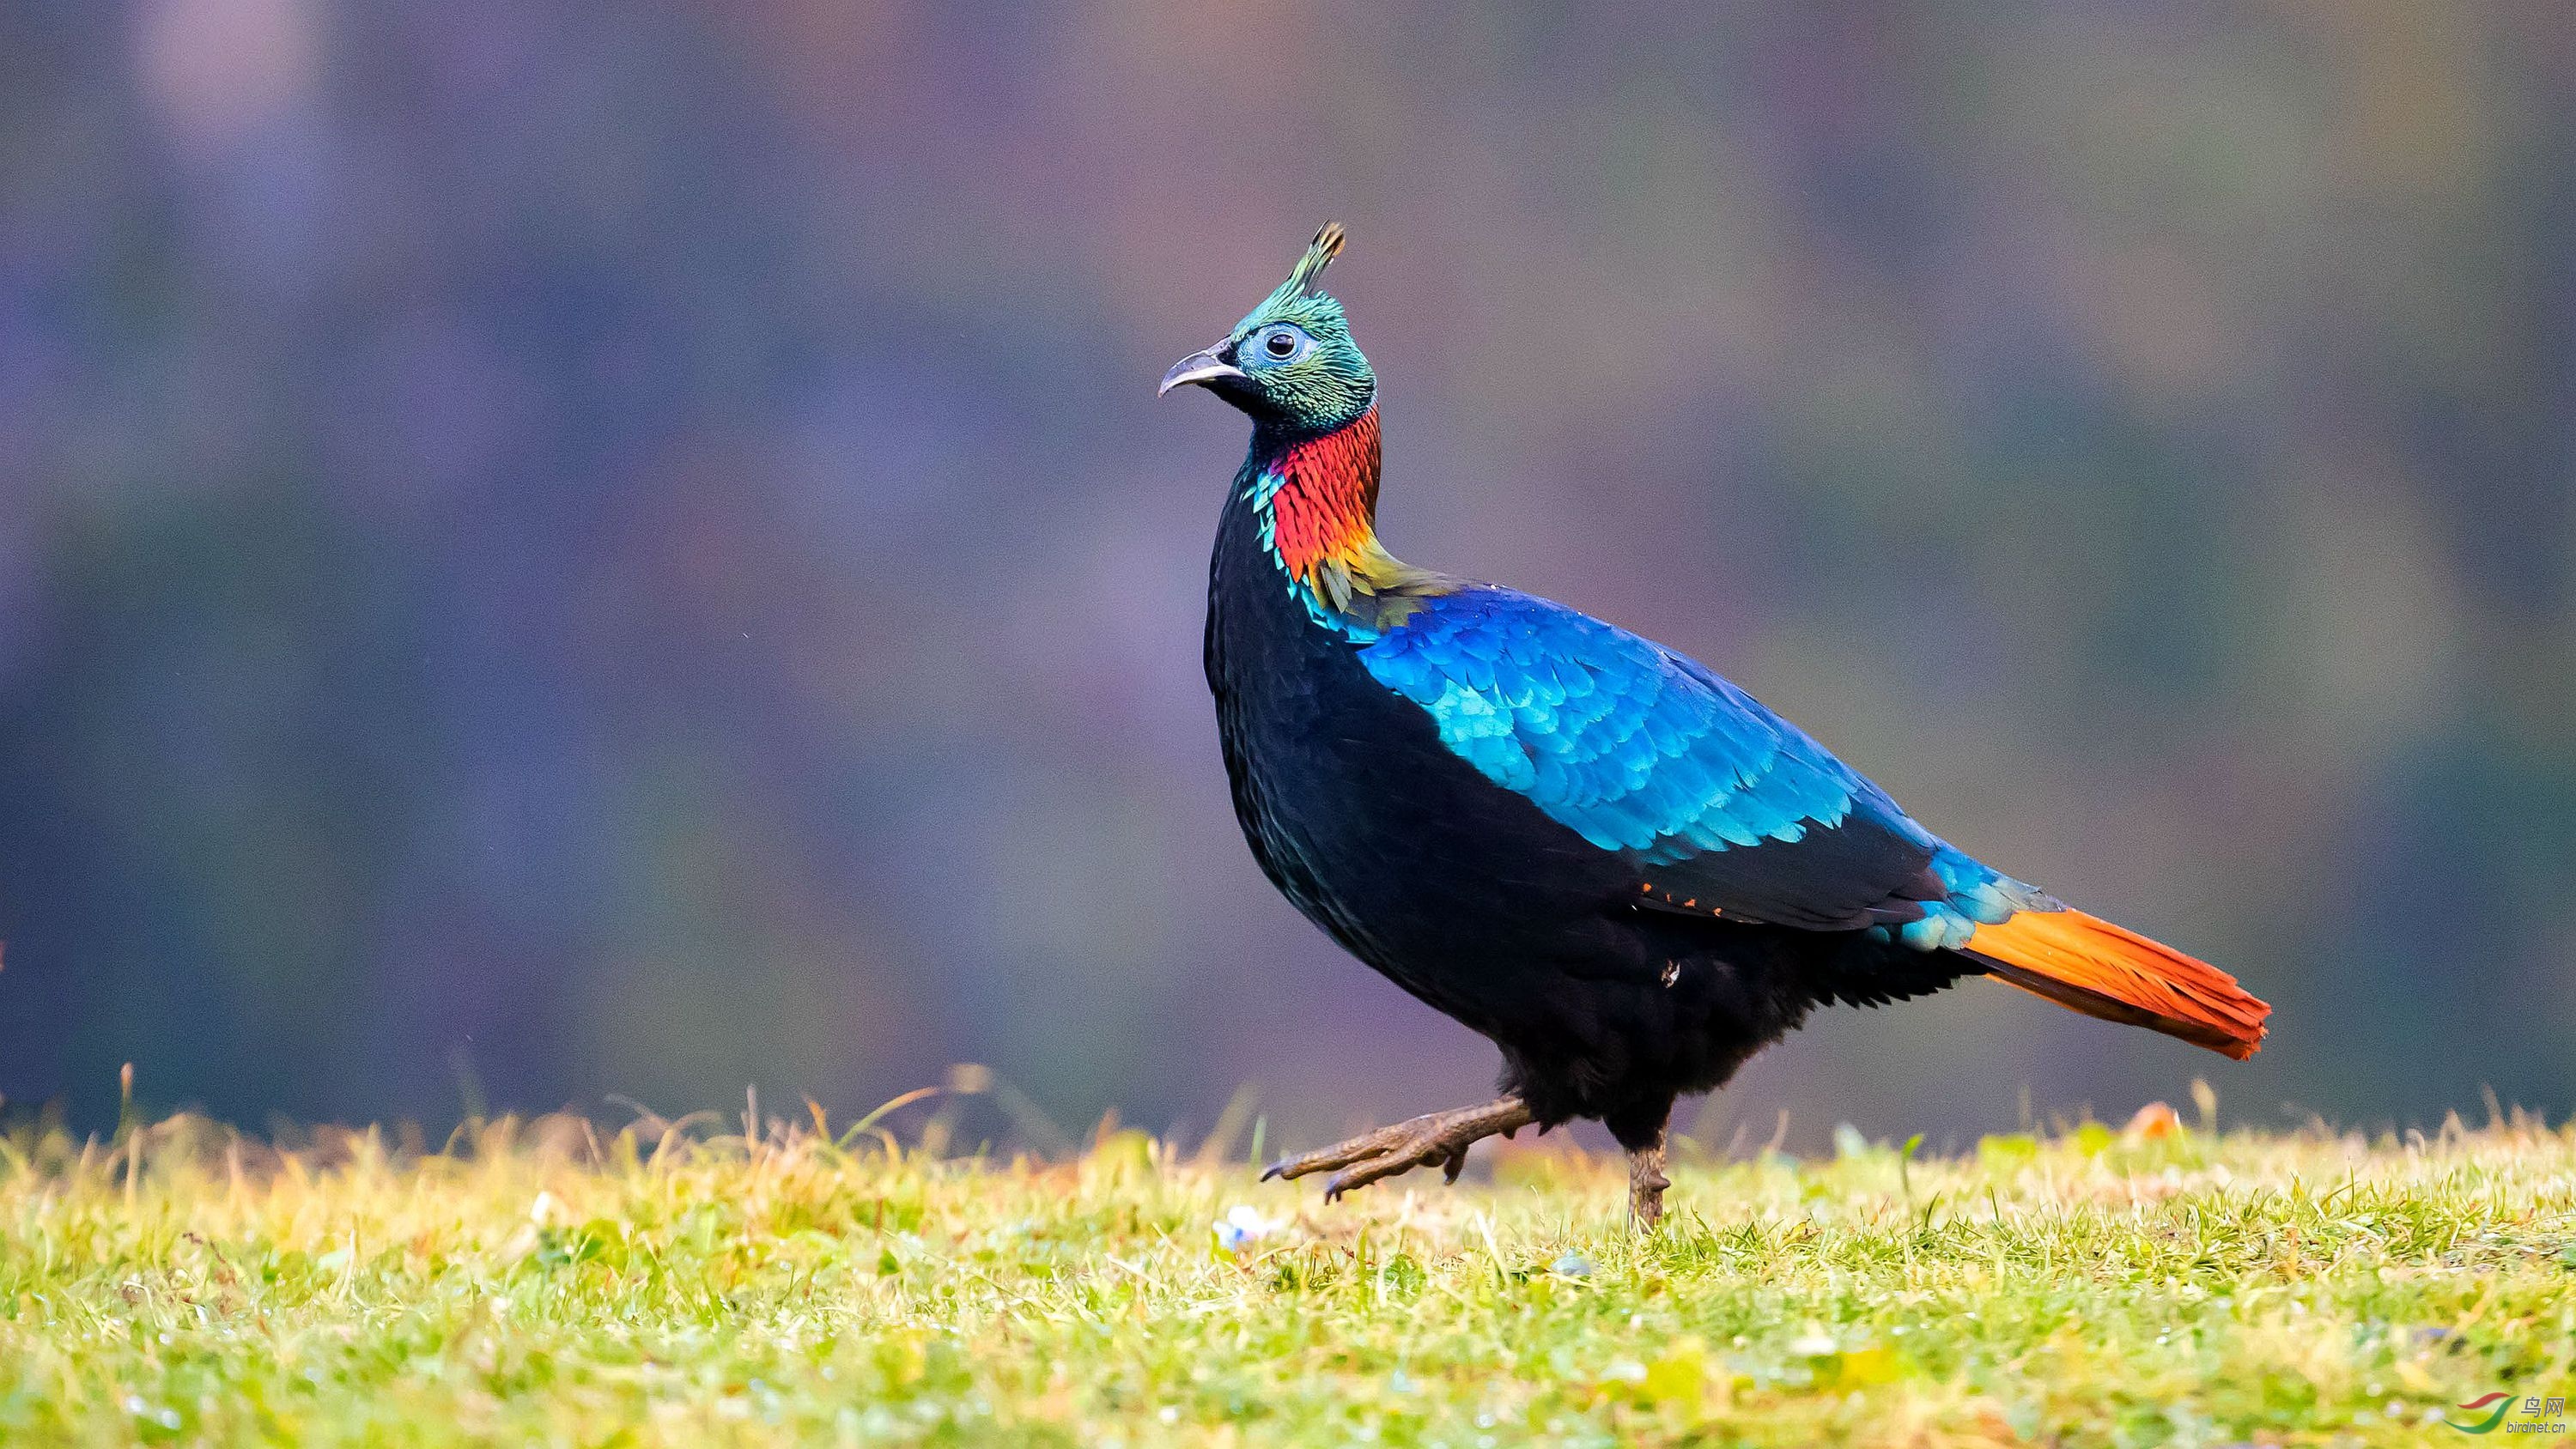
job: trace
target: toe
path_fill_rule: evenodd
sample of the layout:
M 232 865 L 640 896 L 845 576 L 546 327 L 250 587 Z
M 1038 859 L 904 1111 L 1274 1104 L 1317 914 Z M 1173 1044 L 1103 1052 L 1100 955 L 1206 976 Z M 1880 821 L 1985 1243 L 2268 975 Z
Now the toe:
M 1435 1159 L 1443 1144 L 1414 1141 L 1401 1144 L 1378 1155 L 1345 1167 L 1330 1180 L 1326 1190 L 1328 1198 L 1407 1172 Z
M 1410 1122 L 1396 1124 L 1313 1151 L 1273 1162 L 1264 1172 L 1262 1180 L 1299 1178 L 1320 1171 L 1344 1168 L 1401 1148 L 1414 1138 L 1416 1124 L 1420 1119 Z

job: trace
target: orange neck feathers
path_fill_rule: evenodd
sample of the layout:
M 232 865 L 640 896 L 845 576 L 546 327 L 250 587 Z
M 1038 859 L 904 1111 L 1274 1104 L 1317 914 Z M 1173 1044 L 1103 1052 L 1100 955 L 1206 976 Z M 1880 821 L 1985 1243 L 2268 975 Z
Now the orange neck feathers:
M 1263 473 L 1269 538 L 1274 554 L 1291 579 L 1311 592 L 1321 593 L 1327 571 L 1350 573 L 1384 551 L 1376 541 L 1374 523 L 1381 472 L 1381 436 L 1378 415 L 1374 406 L 1343 428 L 1289 444 Z
M 1258 471 L 1248 496 L 1259 512 L 1263 542 L 1316 623 L 1356 636 L 1374 636 L 1403 622 L 1421 596 L 1450 592 L 1458 585 L 1440 575 L 1404 564 L 1380 545 L 1374 527 L 1381 468 L 1381 441 L 1378 413 L 1373 406 L 1344 427 L 1287 444 Z

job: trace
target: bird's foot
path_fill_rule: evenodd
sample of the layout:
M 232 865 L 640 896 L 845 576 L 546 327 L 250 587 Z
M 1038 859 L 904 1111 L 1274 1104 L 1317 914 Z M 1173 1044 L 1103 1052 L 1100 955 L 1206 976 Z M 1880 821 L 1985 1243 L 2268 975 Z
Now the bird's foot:
M 1659 1136 L 1651 1147 L 1630 1153 L 1630 1205 L 1632 1217 L 1641 1228 L 1651 1231 L 1657 1226 L 1664 1212 L 1663 1191 L 1671 1185 L 1665 1174 L 1666 1153 L 1663 1141 Z
M 1446 1181 L 1454 1183 L 1463 1168 L 1469 1146 L 1496 1133 L 1507 1136 L 1536 1119 L 1518 1096 L 1505 1096 L 1488 1104 L 1419 1116 L 1316 1151 L 1272 1163 L 1262 1178 L 1296 1179 L 1319 1171 L 1336 1170 L 1324 1187 L 1327 1202 L 1353 1189 L 1433 1163 L 1442 1164 Z

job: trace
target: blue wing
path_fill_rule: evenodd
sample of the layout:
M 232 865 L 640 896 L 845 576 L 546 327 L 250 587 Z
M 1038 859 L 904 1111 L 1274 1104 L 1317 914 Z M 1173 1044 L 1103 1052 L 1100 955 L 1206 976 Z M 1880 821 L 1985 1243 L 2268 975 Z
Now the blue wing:
M 1358 651 L 1371 676 L 1427 711 L 1447 748 L 1597 847 L 1635 863 L 1641 903 L 1812 929 L 1886 928 L 1921 947 L 1962 944 L 1977 921 L 1997 921 L 2044 898 L 1949 847 L 1907 816 L 1884 792 L 1791 724 L 1695 661 L 1562 605 L 1506 589 L 1477 585 L 1422 600 L 1405 621 Z

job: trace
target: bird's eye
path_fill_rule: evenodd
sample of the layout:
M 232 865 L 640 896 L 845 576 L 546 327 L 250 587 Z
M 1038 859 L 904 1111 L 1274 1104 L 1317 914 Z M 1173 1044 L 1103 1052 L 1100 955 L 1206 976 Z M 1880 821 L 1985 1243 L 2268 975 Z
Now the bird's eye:
M 1282 323 L 1271 326 L 1258 333 L 1253 341 L 1258 361 L 1267 364 L 1281 364 L 1301 358 L 1313 345 L 1311 337 L 1301 329 L 1291 324 Z

